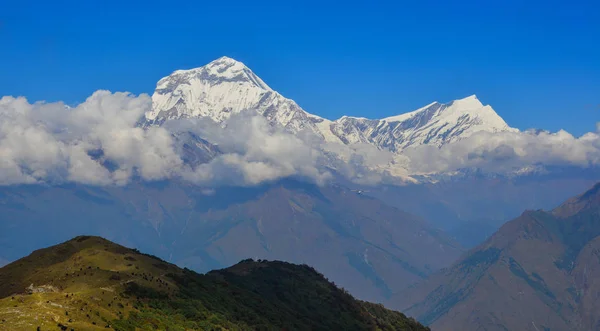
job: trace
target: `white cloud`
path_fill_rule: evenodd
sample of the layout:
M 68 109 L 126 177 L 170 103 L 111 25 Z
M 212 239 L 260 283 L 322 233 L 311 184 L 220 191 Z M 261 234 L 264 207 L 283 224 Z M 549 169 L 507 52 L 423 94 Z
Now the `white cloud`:
M 323 183 L 331 175 L 319 166 L 318 160 L 321 156 L 321 152 L 313 148 L 297 137 L 271 127 L 263 117 L 259 116 L 237 115 L 230 118 L 224 128 L 209 120 L 186 121 L 177 123 L 172 123 L 169 127 L 173 130 L 190 130 L 212 142 L 217 144 L 224 153 L 218 156 L 209 162 L 201 165 L 191 171 L 184 174 L 185 178 L 198 183 L 213 183 L 254 185 L 266 181 L 270 181 L 289 176 L 299 176 L 310 179 L 318 183 Z
M 600 136 L 595 133 L 590 133 L 578 138 L 562 130 L 555 133 L 543 132 L 517 132 L 491 133 L 481 132 L 452 144 L 447 145 L 439 149 L 433 147 L 425 146 L 410 149 L 404 152 L 410 159 L 410 171 L 415 172 L 435 172 L 450 171 L 455 169 L 476 167 L 491 172 L 504 172 L 516 170 L 523 167 L 540 164 L 551 166 L 572 166 L 585 167 L 596 166 L 600 164 Z
M 97 91 L 84 102 L 71 110 L 61 103 L 41 103 L 29 104 L 25 98 L 2 97 L 0 103 L 0 184 L 32 183 L 42 181 L 62 181 L 66 180 L 92 184 L 126 183 L 134 173 L 147 180 L 163 178 L 171 175 L 171 171 L 178 168 L 182 161 L 174 151 L 171 135 L 166 130 L 158 128 L 147 130 L 135 127 L 135 123 L 145 111 L 151 107 L 151 101 L 148 95 L 133 96 L 127 93 L 111 93 L 107 91 Z M 102 150 L 102 157 L 96 160 L 91 157 L 89 151 Z M 117 167 L 111 172 L 98 162 L 111 162 Z
M 3 97 L 0 101 L 0 184 L 72 181 L 95 185 L 126 184 L 136 175 L 147 181 L 177 177 L 205 185 L 231 184 L 236 185 L 252 185 L 289 176 L 301 176 L 322 184 L 328 177 L 327 171 L 318 169 L 317 160 L 320 153 L 295 136 L 271 128 L 262 117 L 234 116 L 224 129 L 209 121 L 190 121 L 179 124 L 218 144 L 225 153 L 193 169 L 184 164 L 174 145 L 174 139 L 170 131 L 161 127 L 139 128 L 136 124 L 143 114 L 151 108 L 151 99 L 145 94 L 136 97 L 127 93 L 111 93 L 107 91 L 97 91 L 84 102 L 73 108 L 68 108 L 62 103 L 30 103 L 24 98 Z
M 0 185 L 25 183 L 70 181 L 94 185 L 126 184 L 136 176 L 144 180 L 175 178 L 187 180 L 207 188 L 219 185 L 253 185 L 290 176 L 306 178 L 317 183 L 323 183 L 332 177 L 332 171 L 356 183 L 375 185 L 384 182 L 410 179 L 409 174 L 440 172 L 476 167 L 491 172 L 506 172 L 536 164 L 587 167 L 600 165 L 600 122 L 595 133 L 590 133 L 578 138 L 564 131 L 554 133 L 534 132 L 477 133 L 470 137 L 440 148 L 425 146 L 408 149 L 401 155 L 378 149 L 368 144 L 345 145 L 332 143 L 324 143 L 313 137 L 295 136 L 273 127 L 261 116 L 234 115 L 223 126 L 206 119 L 183 120 L 168 122 L 162 127 L 141 128 L 136 125 L 143 114 L 151 108 L 150 96 L 97 91 L 84 102 L 71 109 L 60 103 L 29 103 L 25 98 L 3 97 L 0 101 Z M 220 153 L 203 163 L 189 165 L 183 162 L 182 143 L 174 140 L 172 132 L 190 131 L 218 146 Z
M 82 145 L 75 145 L 70 149 L 68 175 L 67 180 L 77 182 L 95 185 L 106 185 L 112 183 L 111 175 L 109 171 L 98 163 L 90 158 Z

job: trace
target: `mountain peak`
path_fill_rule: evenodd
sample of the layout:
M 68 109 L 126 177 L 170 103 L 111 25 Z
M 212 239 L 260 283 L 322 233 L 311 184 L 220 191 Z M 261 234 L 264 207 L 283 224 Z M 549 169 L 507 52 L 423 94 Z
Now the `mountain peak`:
M 484 106 L 480 101 L 475 94 L 469 96 L 462 99 L 455 100 L 449 103 L 449 107 L 451 105 L 466 109 L 476 109 L 480 108 Z
M 417 110 L 389 117 L 382 119 L 388 122 L 401 122 L 412 118 L 416 116 L 422 116 L 426 113 L 435 113 L 439 115 L 443 113 L 456 112 L 464 113 L 468 111 L 475 111 L 485 107 L 492 109 L 488 106 L 484 106 L 474 94 L 462 99 L 454 100 L 446 104 L 435 101 Z
M 233 78 L 237 77 L 240 78 L 244 78 L 248 79 L 253 82 L 258 86 L 264 89 L 270 89 L 266 84 L 259 79 L 245 64 L 241 62 L 226 56 L 224 56 L 213 61 L 201 68 L 205 70 L 210 74 L 218 77 Z
M 222 56 L 212 61 L 207 64 L 200 67 L 189 69 L 176 70 L 173 74 L 190 72 L 191 71 L 199 71 L 208 68 L 213 68 L 217 67 L 224 68 L 228 68 L 233 66 L 242 67 L 248 67 L 244 63 L 227 56 Z
M 231 114 L 254 108 L 267 93 L 274 91 L 248 68 L 245 64 L 227 56 L 223 56 L 201 67 L 187 70 L 177 70 L 170 75 L 161 79 L 157 84 L 155 92 L 152 97 L 153 109 L 145 114 L 146 122 L 150 124 L 160 124 L 169 119 L 174 119 L 196 117 L 209 117 L 218 122 L 228 119 Z
M 460 117 L 466 114 L 480 119 L 483 124 L 488 123 L 503 129 L 509 127 L 501 117 L 488 105 L 483 105 L 475 94 L 446 103 L 433 102 L 423 107 L 411 112 L 389 117 L 382 119 L 388 122 L 402 122 L 416 118 L 426 118 L 430 121 L 438 121 L 442 119 L 449 118 L 453 121 L 458 120 L 454 117 Z M 427 122 L 420 121 L 422 125 Z
M 558 207 L 551 212 L 556 216 L 564 218 L 569 217 L 586 209 L 597 208 L 600 206 L 600 183 L 596 183 L 593 187 L 584 193 L 568 200 Z
M 226 56 L 223 56 L 215 60 L 208 64 L 223 62 L 226 63 L 236 64 L 237 63 L 241 63 L 241 62 L 234 59 L 230 57 Z
M 393 131 L 390 137 L 376 138 L 380 141 L 386 142 L 394 140 L 394 150 L 401 150 L 407 147 L 426 144 L 440 147 L 445 144 L 460 140 L 480 131 L 490 132 L 491 133 L 517 130 L 509 127 L 505 121 L 488 105 L 483 105 L 475 94 L 464 98 L 445 103 L 434 102 L 414 111 L 390 117 L 384 118 L 383 121 L 389 123 L 389 128 Z
M 173 86 L 174 80 L 178 84 L 185 83 L 189 83 L 190 80 L 199 79 L 214 85 L 225 82 L 248 83 L 253 87 L 268 91 L 273 90 L 256 75 L 243 63 L 227 56 L 223 56 L 201 67 L 185 70 L 178 70 L 160 80 L 157 85 L 157 90 L 164 86 Z

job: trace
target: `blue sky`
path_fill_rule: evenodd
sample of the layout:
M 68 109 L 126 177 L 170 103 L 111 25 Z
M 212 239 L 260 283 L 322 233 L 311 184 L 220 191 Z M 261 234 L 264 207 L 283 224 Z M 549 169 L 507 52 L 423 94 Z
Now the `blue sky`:
M 509 124 L 522 129 L 536 127 L 554 131 L 563 128 L 577 135 L 593 130 L 600 119 L 600 6 L 597 1 L 463 1 L 456 3 L 437 1 L 353 1 L 343 3 L 323 1 L 128 1 L 47 1 L 5 0 L 0 3 L 0 95 L 24 95 L 30 100 L 64 101 L 71 104 L 82 101 L 97 89 L 151 93 L 157 80 L 175 70 L 201 66 L 225 54 L 245 63 L 273 88 L 296 101 L 307 111 L 334 119 L 344 114 L 377 118 L 413 110 L 436 100 L 442 102 L 476 94 L 482 102 L 492 105 Z

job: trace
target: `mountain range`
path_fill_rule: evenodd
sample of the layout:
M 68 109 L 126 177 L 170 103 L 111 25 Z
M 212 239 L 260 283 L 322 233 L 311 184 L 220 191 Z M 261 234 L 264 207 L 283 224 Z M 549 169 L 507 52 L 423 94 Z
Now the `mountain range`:
M 438 272 L 423 282 L 395 296 L 389 305 L 403 310 L 437 330 L 600 330 L 600 282 L 600 182 L 586 192 L 567 201 L 550 211 L 536 210 L 526 211 L 520 216 L 504 225 L 486 241 L 470 251 L 449 267 Z
M 302 138 L 310 146 L 314 146 L 324 154 L 317 162 L 318 166 L 334 174 L 335 181 L 351 188 L 363 190 L 393 206 L 420 216 L 457 237 L 462 244 L 469 247 L 483 240 L 507 220 L 516 216 L 524 209 L 549 208 L 592 185 L 599 176 L 597 168 L 563 167 L 558 169 L 542 164 L 514 168 L 509 172 L 493 173 L 467 168 L 439 173 L 423 170 L 439 148 L 452 146 L 478 134 L 517 134 L 519 130 L 512 128 L 488 105 L 483 105 L 474 95 L 444 104 L 435 102 L 414 111 L 382 119 L 370 119 L 344 116 L 336 120 L 329 120 L 305 111 L 294 101 L 273 90 L 244 64 L 229 57 L 222 57 L 202 67 L 188 70 L 178 70 L 159 80 L 152 98 L 152 110 L 147 112 L 141 122 L 143 126 L 163 125 L 187 119 L 199 119 L 218 127 L 227 127 L 231 118 L 242 114 L 264 118 L 272 127 Z M 176 126 L 175 132 L 186 162 L 194 164 L 206 162 L 227 151 L 235 148 L 222 143 L 211 134 L 201 135 L 207 131 L 196 132 L 188 126 Z M 406 155 L 421 147 L 431 147 L 418 153 L 425 156 L 421 162 L 412 162 Z M 481 156 L 467 149 L 469 153 L 459 157 L 474 159 Z M 491 157 L 501 163 L 505 155 Z M 234 130 L 219 134 L 236 135 Z M 487 136 L 475 140 L 495 139 Z M 515 192 L 527 192 L 525 197 Z M 290 157 L 277 154 L 275 158 Z M 497 149 L 503 150 L 504 145 L 500 144 Z
M 204 66 L 189 70 L 177 70 L 170 75 L 159 80 L 152 98 L 154 108 L 145 114 L 145 125 L 162 125 L 165 121 L 186 118 L 208 118 L 217 123 L 224 123 L 233 115 L 249 111 L 264 116 L 270 124 L 280 127 L 293 134 L 309 133 L 324 141 L 349 145 L 364 143 L 383 149 L 399 152 L 410 146 L 431 145 L 438 147 L 466 138 L 477 132 L 483 131 L 493 133 L 519 130 L 509 127 L 506 123 L 489 105 L 483 105 L 474 95 L 446 104 L 435 102 L 411 112 L 382 119 L 369 119 L 345 116 L 333 121 L 311 114 L 304 110 L 294 101 L 286 98 L 272 89 L 242 63 L 228 57 L 222 57 Z

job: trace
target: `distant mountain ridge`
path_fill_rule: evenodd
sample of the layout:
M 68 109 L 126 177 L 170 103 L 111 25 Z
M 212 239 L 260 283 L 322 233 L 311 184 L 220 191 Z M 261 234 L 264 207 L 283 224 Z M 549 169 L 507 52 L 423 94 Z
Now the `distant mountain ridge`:
M 367 143 L 381 149 L 399 152 L 408 147 L 423 145 L 441 146 L 460 140 L 480 131 L 491 132 L 518 131 L 509 126 L 490 106 L 484 106 L 475 95 L 445 104 L 435 102 L 412 112 L 382 119 L 370 119 L 344 116 L 339 119 L 332 121 L 306 112 L 292 100 L 284 97 L 272 89 L 242 63 L 228 57 L 222 57 L 204 66 L 189 70 L 179 70 L 160 80 L 152 97 L 153 109 L 145 114 L 145 125 L 159 125 L 171 119 L 206 117 L 218 123 L 222 123 L 234 114 L 250 111 L 263 115 L 270 123 L 281 127 L 291 133 L 308 132 L 327 142 L 350 144 Z
M 408 312 L 437 330 L 467 330 L 474 329 L 497 330 L 578 330 L 583 331 L 600 330 L 600 218 L 600 183 L 584 193 L 571 199 L 549 212 L 540 210 L 524 212 L 521 216 L 507 223 L 486 241 L 469 252 L 450 267 L 442 270 L 416 286 L 399 294 L 390 302 L 390 306 Z
M 387 205 L 378 200 L 340 186 L 319 186 L 301 181 L 288 180 L 254 187 L 223 187 L 211 192 L 185 182 L 135 183 L 122 187 L 67 186 L 59 187 L 1 187 L 0 192 L 2 199 L 0 218 L 0 251 L 3 257 L 13 260 L 41 244 L 51 245 L 84 232 L 100 235 L 116 242 L 137 247 L 179 265 L 201 272 L 228 266 L 246 258 L 267 259 L 310 264 L 360 299 L 382 302 L 395 292 L 449 264 L 463 252 L 461 246 L 443 232 L 417 217 Z
M 582 194 L 572 198 L 553 210 L 552 212 L 555 216 L 563 218 L 569 217 L 577 214 L 588 209 L 593 208 L 600 205 L 600 183 L 598 183 L 589 190 Z

